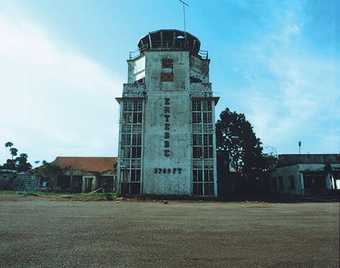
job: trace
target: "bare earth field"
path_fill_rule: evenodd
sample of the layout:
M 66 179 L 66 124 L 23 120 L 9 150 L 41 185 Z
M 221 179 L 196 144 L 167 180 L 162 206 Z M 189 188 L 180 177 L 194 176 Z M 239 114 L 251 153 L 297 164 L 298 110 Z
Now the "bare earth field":
M 248 267 L 339 267 L 339 203 L 300 203 L 292 204 L 248 203 L 235 203 L 171 201 L 167 204 L 161 202 L 115 201 L 82 202 L 76 201 L 54 201 L 30 197 L 12 198 L 4 196 L 0 199 L 0 267 Z

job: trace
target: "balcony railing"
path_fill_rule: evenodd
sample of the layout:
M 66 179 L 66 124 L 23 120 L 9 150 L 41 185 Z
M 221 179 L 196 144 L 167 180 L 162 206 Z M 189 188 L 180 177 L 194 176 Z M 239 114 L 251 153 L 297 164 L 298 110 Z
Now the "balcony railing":
M 188 51 L 192 53 L 193 53 L 199 57 L 204 60 L 208 60 L 208 51 L 206 50 L 199 50 L 197 54 L 197 51 L 196 53 L 192 52 L 191 47 L 187 44 L 183 42 L 172 44 L 174 43 L 162 42 L 157 42 L 153 41 L 152 43 L 152 47 L 149 46 L 149 44 L 145 44 L 141 46 L 139 50 L 131 51 L 129 53 L 129 60 L 132 60 L 140 56 L 144 51 L 149 50 L 154 51 L 169 50 Z
M 207 92 L 211 92 L 211 83 L 192 83 L 191 82 L 190 87 L 192 91 Z
M 140 97 L 145 95 L 145 90 L 146 88 L 144 83 L 140 83 L 136 82 L 137 83 L 125 83 L 123 86 L 123 97 L 131 96 L 132 97 Z

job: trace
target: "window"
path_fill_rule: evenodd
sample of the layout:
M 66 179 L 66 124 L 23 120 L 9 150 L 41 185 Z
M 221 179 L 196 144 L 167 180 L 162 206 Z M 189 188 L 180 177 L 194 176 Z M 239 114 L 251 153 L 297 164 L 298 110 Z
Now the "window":
M 203 115 L 203 122 L 206 123 L 211 123 L 212 121 L 212 116 L 211 112 L 204 112 Z
M 200 83 L 203 81 L 199 78 L 191 76 L 190 78 L 190 82 L 193 83 Z
M 200 147 L 193 147 L 193 158 L 202 158 L 203 154 L 202 156 L 202 148 Z
M 161 74 L 161 82 L 170 82 L 174 80 L 174 76 L 173 73 L 163 72 Z
M 214 151 L 213 142 L 213 135 L 214 131 L 212 123 L 212 104 L 211 100 L 205 99 L 192 99 L 192 128 L 194 133 L 193 136 L 193 165 L 195 169 L 193 171 L 193 194 L 200 196 L 214 196 L 214 185 L 213 156 Z
M 132 158 L 140 158 L 141 156 L 141 147 L 132 147 Z
M 204 195 L 207 196 L 212 196 L 214 193 L 214 187 L 213 189 L 214 184 L 212 183 L 204 183 Z
M 130 173 L 128 169 L 122 169 L 121 172 L 122 175 L 123 173 L 122 177 L 123 175 L 123 180 L 124 182 L 128 182 L 129 181 L 129 177 Z
M 133 123 L 136 123 L 134 124 L 138 123 L 142 123 L 142 113 L 140 112 L 136 113 L 133 113 Z
M 212 182 L 213 180 L 213 170 L 204 170 L 204 181 L 207 182 Z
M 202 104 L 203 104 L 203 111 L 212 111 L 212 107 L 211 102 L 210 100 L 204 100 Z
M 137 134 L 133 134 L 132 137 L 132 144 L 135 145 L 141 145 L 141 134 L 139 133 Z
M 193 112 L 192 115 L 192 123 L 200 123 L 202 121 L 201 114 L 200 112 Z
M 205 145 L 204 150 L 204 158 L 212 158 L 213 156 L 213 150 L 211 146 L 207 147 Z
M 130 100 L 124 100 L 123 105 L 123 111 L 132 111 L 133 109 L 133 102 Z
M 134 111 L 142 111 L 142 101 L 140 100 L 134 100 Z
M 169 58 L 163 58 L 162 61 L 162 68 L 173 68 L 173 59 Z
M 203 183 L 194 183 L 193 186 L 193 194 L 198 196 L 202 196 L 203 194 Z
M 204 134 L 204 144 L 205 146 L 210 145 L 214 144 L 213 143 L 213 135 L 211 134 Z
M 142 128 L 142 119 L 143 101 L 139 99 L 123 99 L 123 109 L 121 123 L 122 123 L 120 155 L 122 159 L 120 160 L 121 166 L 120 173 L 121 187 L 121 191 L 123 195 L 135 195 L 140 193 L 141 169 L 140 171 L 141 162 Z
M 193 181 L 196 182 L 202 182 L 203 180 L 203 171 L 201 170 L 193 170 Z
M 122 146 L 121 153 L 123 158 L 130 158 L 130 147 L 128 146 L 124 146 L 123 148 Z
M 201 100 L 194 99 L 193 101 L 192 99 L 192 111 L 201 111 Z
M 141 170 L 139 169 L 132 169 L 131 172 L 131 181 L 137 182 L 135 181 L 140 181 Z
M 193 145 L 202 145 L 202 135 L 200 134 L 193 134 Z
M 121 143 L 123 145 L 130 145 L 131 139 L 131 135 L 129 134 L 122 134 Z
M 123 115 L 124 124 L 125 123 L 129 124 L 127 123 L 132 123 L 132 113 L 128 112 L 124 112 Z

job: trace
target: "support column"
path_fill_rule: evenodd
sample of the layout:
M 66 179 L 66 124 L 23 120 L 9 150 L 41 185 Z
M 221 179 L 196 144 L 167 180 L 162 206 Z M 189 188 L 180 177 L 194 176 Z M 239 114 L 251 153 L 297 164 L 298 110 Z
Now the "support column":
M 70 180 L 70 189 L 72 193 L 73 191 L 73 176 L 71 173 Z
M 86 179 L 83 175 L 82 178 L 82 183 L 81 192 L 85 192 L 86 183 Z

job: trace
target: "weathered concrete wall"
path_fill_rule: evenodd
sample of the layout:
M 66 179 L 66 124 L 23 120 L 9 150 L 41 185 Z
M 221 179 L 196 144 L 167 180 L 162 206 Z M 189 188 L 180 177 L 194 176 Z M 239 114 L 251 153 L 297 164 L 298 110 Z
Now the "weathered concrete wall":
M 189 82 L 189 59 L 188 52 L 166 52 L 146 52 L 146 80 L 147 98 L 145 106 L 144 141 L 143 169 L 143 194 L 191 195 L 191 157 L 192 153 L 191 140 L 191 103 L 188 90 Z M 173 64 L 174 82 L 160 82 L 161 70 L 161 59 L 168 57 L 173 59 Z M 165 137 L 167 131 L 170 133 L 169 138 Z
M 282 193 L 293 194 L 303 194 L 304 190 L 303 182 L 303 178 L 300 173 L 299 170 L 299 165 L 294 165 L 290 166 L 277 168 L 273 173 L 272 176 L 276 178 L 277 180 L 277 185 L 278 189 L 277 190 Z M 290 176 L 293 176 L 294 180 L 294 189 L 291 189 L 290 184 Z M 282 177 L 283 184 L 283 188 L 280 188 L 279 181 L 279 177 Z
M 296 165 L 291 165 L 283 167 L 279 167 L 273 172 L 272 177 L 277 178 L 282 177 L 283 181 L 283 188 L 277 190 L 282 193 L 295 194 L 300 194 L 298 195 L 304 194 L 304 183 L 303 172 L 323 172 L 326 164 L 294 164 Z M 325 174 L 325 187 L 329 190 L 334 189 L 334 184 L 333 180 L 331 176 Z M 290 184 L 290 176 L 293 176 L 295 185 L 294 189 L 291 189 Z M 340 169 L 340 164 L 331 164 L 332 168 L 336 169 Z M 277 180 L 278 185 L 279 187 L 279 183 Z

